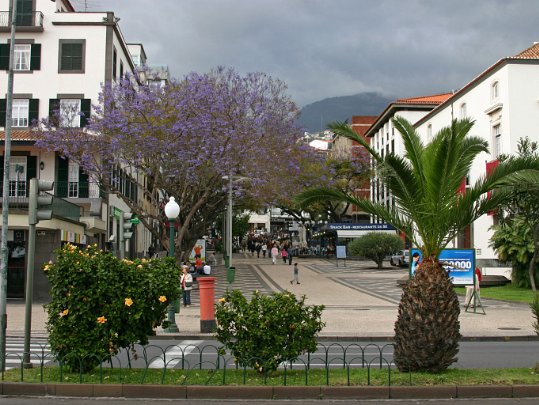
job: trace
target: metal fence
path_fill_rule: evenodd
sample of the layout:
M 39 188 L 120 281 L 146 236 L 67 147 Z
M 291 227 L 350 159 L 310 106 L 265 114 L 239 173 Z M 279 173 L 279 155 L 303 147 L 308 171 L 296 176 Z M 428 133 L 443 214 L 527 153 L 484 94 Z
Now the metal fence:
M 382 345 L 372 343 L 363 345 L 353 343 L 345 345 L 334 343 L 327 345 L 319 344 L 315 353 L 308 353 L 293 361 L 283 361 L 276 371 L 257 373 L 249 366 L 240 366 L 230 354 L 220 345 L 207 344 L 202 346 L 191 344 L 162 347 L 157 345 L 135 346 L 128 349 L 123 349 L 113 357 L 99 358 L 95 356 L 77 357 L 74 351 L 60 359 L 50 353 L 47 345 L 39 345 L 40 349 L 31 351 L 29 358 L 33 369 L 25 367 L 23 354 L 6 354 L 6 364 L 11 364 L 11 370 L 2 373 L 2 381 L 9 372 L 11 382 L 15 374 L 19 382 L 28 381 L 44 383 L 64 382 L 87 383 L 123 383 L 127 380 L 133 383 L 133 378 L 127 375 L 136 375 L 137 382 L 141 384 L 167 384 L 168 375 L 179 370 L 186 372 L 177 384 L 183 385 L 200 384 L 200 377 L 194 383 L 189 375 L 203 373 L 207 385 L 242 385 L 252 384 L 249 380 L 255 373 L 262 384 L 297 385 L 312 385 L 313 370 L 323 370 L 316 372 L 318 384 L 332 385 L 338 377 L 340 384 L 351 385 L 373 385 L 372 376 L 375 369 L 378 376 L 382 373 L 383 385 L 391 386 L 392 371 L 394 367 L 392 360 L 394 345 L 390 343 Z M 100 365 L 91 371 L 83 372 L 83 363 L 90 357 L 98 361 Z M 75 373 L 66 366 L 67 362 L 80 362 L 80 369 Z M 150 378 L 150 370 L 157 370 L 158 380 L 153 371 L 153 378 Z M 363 369 L 363 373 L 353 373 L 358 369 Z M 335 370 L 342 370 L 336 378 Z M 290 380 L 294 370 L 294 381 Z

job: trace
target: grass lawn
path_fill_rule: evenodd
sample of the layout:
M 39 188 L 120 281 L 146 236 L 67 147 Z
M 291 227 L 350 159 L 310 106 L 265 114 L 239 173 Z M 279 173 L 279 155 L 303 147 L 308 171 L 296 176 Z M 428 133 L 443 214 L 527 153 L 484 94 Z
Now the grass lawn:
M 32 383 L 60 383 L 111 384 L 156 384 L 179 385 L 226 385 L 237 386 L 241 385 L 300 386 L 320 386 L 324 385 L 337 386 L 353 385 L 358 386 L 382 386 L 393 385 L 397 386 L 412 385 L 430 386 L 435 385 L 467 385 L 490 384 L 503 385 L 526 384 L 539 384 L 539 375 L 537 370 L 520 368 L 508 369 L 449 369 L 438 374 L 424 373 L 401 373 L 393 369 L 389 374 L 387 368 L 380 369 L 372 367 L 369 374 L 367 368 L 356 368 L 348 370 L 340 368 L 331 369 L 328 373 L 322 369 L 305 370 L 300 367 L 286 372 L 279 370 L 265 375 L 249 370 L 227 369 L 225 374 L 222 370 L 184 370 L 178 369 L 164 370 L 149 369 L 145 370 L 137 369 L 99 369 L 84 375 L 64 372 L 61 378 L 58 367 L 45 367 L 42 376 L 40 368 L 24 370 L 22 381 Z M 3 374 L 3 381 L 21 382 L 21 370 L 9 370 Z
M 530 289 L 519 288 L 508 284 L 504 286 L 484 287 L 481 288 L 480 293 L 481 298 L 487 298 L 518 302 L 531 303 L 533 302 L 534 296 L 533 291 Z M 465 295 L 465 287 L 455 287 L 457 294 Z

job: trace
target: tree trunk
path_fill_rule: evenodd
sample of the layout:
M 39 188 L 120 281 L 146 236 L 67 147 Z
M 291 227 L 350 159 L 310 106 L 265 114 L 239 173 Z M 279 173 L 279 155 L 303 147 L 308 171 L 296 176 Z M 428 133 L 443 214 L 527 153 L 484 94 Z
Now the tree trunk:
M 534 249 L 534 253 L 530 261 L 528 270 L 529 272 L 530 284 L 535 294 L 537 292 L 535 278 L 535 270 L 537 259 L 539 252 L 539 222 L 533 228 Z
M 440 372 L 448 368 L 452 363 L 456 362 L 459 348 L 460 330 L 459 316 L 460 312 L 459 302 L 452 283 L 445 270 L 437 260 L 425 259 L 417 269 L 414 276 L 404 288 L 400 303 L 398 316 L 395 326 L 395 345 L 394 358 L 397 368 L 401 371 L 417 371 Z

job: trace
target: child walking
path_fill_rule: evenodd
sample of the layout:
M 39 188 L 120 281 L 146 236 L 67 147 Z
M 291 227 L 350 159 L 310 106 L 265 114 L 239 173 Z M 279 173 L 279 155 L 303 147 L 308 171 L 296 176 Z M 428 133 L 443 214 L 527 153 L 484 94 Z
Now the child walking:
M 299 272 L 298 263 L 294 263 L 293 272 L 293 280 L 290 281 L 290 284 L 292 284 L 295 282 L 297 283 L 295 284 L 300 284 L 299 279 Z

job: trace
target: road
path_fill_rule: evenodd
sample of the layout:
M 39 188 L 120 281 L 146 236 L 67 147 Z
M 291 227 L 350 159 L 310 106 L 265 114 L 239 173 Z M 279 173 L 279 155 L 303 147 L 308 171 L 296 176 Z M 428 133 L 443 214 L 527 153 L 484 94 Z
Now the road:
M 458 368 L 503 368 L 534 367 L 539 360 L 539 341 L 485 341 L 469 342 L 461 342 L 457 363 L 452 366 Z M 191 341 L 187 340 L 179 341 L 155 339 L 145 349 L 137 347 L 138 360 L 131 359 L 132 367 L 144 367 L 147 362 L 151 368 L 162 368 L 166 362 L 168 368 L 195 367 L 202 363 L 204 367 L 209 367 L 216 362 L 216 348 L 221 346 L 218 342 L 211 340 L 200 341 L 196 340 Z M 393 364 L 393 349 L 389 342 L 319 342 L 317 353 L 311 355 L 311 366 L 316 367 L 323 367 L 326 361 L 332 366 L 339 367 L 343 365 L 343 359 L 357 367 L 361 367 L 362 355 L 367 363 L 376 364 L 382 354 L 383 364 Z M 127 364 L 127 357 L 125 351 L 119 355 L 120 364 Z M 306 356 L 302 356 L 299 364 L 307 361 Z M 227 364 L 231 364 L 230 356 L 225 356 Z
M 150 368 L 163 368 L 166 362 L 168 368 L 192 368 L 202 363 L 205 369 L 215 364 L 217 348 L 221 346 L 216 340 L 169 340 L 153 339 L 145 348 L 136 345 L 137 360 L 132 354 L 128 359 L 126 351 L 121 351 L 115 364 L 125 366 L 130 362 L 132 367 L 145 367 L 147 363 Z M 533 368 L 539 360 L 539 341 L 466 341 L 460 343 L 460 349 L 457 362 L 452 367 L 465 369 L 482 368 Z M 362 359 L 367 363 L 378 364 L 381 356 L 384 364 L 393 364 L 393 348 L 390 343 L 385 341 L 375 342 L 339 342 L 320 342 L 316 353 L 311 355 L 311 367 L 323 367 L 327 361 L 332 367 L 341 367 L 344 360 L 356 367 L 362 366 Z M 23 342 L 22 338 L 7 338 L 7 368 L 19 368 L 22 362 Z M 38 365 L 43 358 L 47 365 L 53 361 L 49 348 L 45 339 L 33 339 L 31 346 L 31 360 L 34 365 Z M 231 356 L 225 356 L 225 361 L 231 366 Z M 302 356 L 298 363 L 307 362 L 307 356 Z

